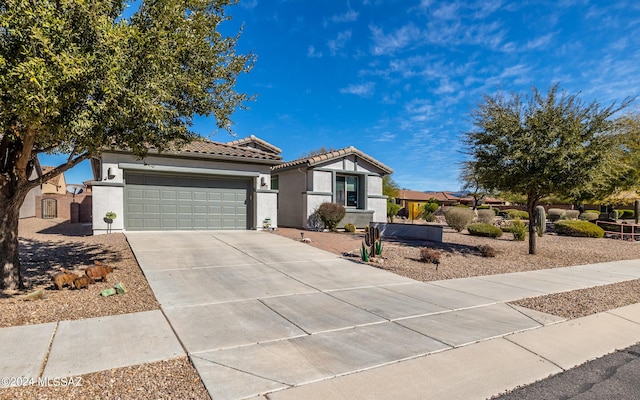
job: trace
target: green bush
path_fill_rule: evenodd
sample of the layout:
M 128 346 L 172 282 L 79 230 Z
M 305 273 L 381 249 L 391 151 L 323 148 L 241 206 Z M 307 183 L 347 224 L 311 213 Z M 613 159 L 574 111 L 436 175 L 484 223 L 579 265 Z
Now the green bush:
M 493 225 L 484 223 L 476 223 L 468 225 L 467 229 L 472 236 L 490 237 L 495 238 L 500 237 L 503 233 L 501 229 Z
M 388 218 L 392 218 L 398 214 L 398 212 L 401 208 L 401 206 L 397 204 L 387 201 L 387 216 Z
M 448 207 L 443 211 L 445 218 L 447 224 L 452 228 L 459 232 L 465 229 L 470 222 L 475 218 L 475 214 L 472 210 L 467 207 L 466 208 L 460 207 Z
M 431 213 L 431 214 L 435 213 L 438 209 L 440 204 L 436 202 L 438 201 L 433 200 L 429 200 L 426 204 L 423 205 L 423 210 L 421 211 L 425 214 Z
M 510 227 L 511 232 L 514 236 L 514 240 L 519 241 L 524 241 L 527 235 L 528 228 L 526 224 L 522 221 L 520 219 L 516 219 L 511 223 Z
M 550 208 L 547 212 L 547 218 L 552 222 L 558 221 L 559 220 L 565 215 L 565 211 L 564 209 Z
M 560 235 L 579 237 L 587 237 L 602 238 L 604 235 L 604 230 L 600 227 L 590 222 L 579 220 L 562 220 L 555 223 L 555 230 Z
M 477 210 L 491 210 L 494 212 L 494 216 L 496 216 L 500 213 L 500 209 L 486 205 L 482 205 L 477 207 Z
M 579 210 L 566 210 L 565 212 L 565 216 L 569 219 L 578 219 L 580 212 Z
M 495 212 L 494 214 L 493 210 L 487 209 L 478 209 L 477 212 L 477 221 L 481 223 L 485 223 L 490 224 L 492 223 L 495 217 Z
M 619 215 L 619 219 L 629 219 L 634 218 L 635 215 L 634 210 L 628 209 L 620 209 L 619 211 L 618 209 Z
M 327 202 L 321 204 L 318 208 L 316 212 L 326 227 L 332 231 L 336 231 L 336 228 L 338 224 L 344 217 L 346 213 L 344 206 L 336 203 L 331 203 Z
M 596 220 L 599 218 L 599 214 L 598 212 L 586 211 L 579 216 L 579 219 L 591 222 Z
M 529 215 L 527 211 L 520 210 L 514 209 L 506 209 L 501 212 L 502 215 L 506 215 L 509 219 L 528 219 Z
M 436 221 L 436 217 L 434 213 L 426 213 L 422 215 L 422 218 L 427 222 L 434 222 Z
M 356 231 L 356 226 L 354 224 L 348 223 L 344 226 L 345 231 L 353 233 Z

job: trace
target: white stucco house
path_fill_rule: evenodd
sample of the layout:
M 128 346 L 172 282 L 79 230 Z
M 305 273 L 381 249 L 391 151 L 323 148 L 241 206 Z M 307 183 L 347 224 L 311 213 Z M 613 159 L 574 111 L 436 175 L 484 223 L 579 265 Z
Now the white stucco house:
M 382 196 L 382 177 L 393 172 L 391 168 L 353 147 L 343 149 L 303 158 L 273 166 L 271 171 L 272 187 L 278 189 L 278 224 L 282 226 L 307 228 L 309 216 L 313 214 L 319 205 L 325 202 L 339 203 L 345 206 L 347 213 L 340 225 L 352 223 L 358 227 L 363 227 L 373 222 L 386 222 L 386 196 Z
M 93 234 L 124 231 L 149 230 L 245 229 L 261 229 L 268 220 L 273 227 L 278 226 L 277 203 L 277 190 L 271 189 L 271 167 L 282 163 L 280 149 L 258 138 L 252 137 L 227 143 L 219 143 L 203 139 L 195 141 L 178 151 L 158 151 L 152 148 L 145 159 L 139 160 L 126 151 L 113 149 L 103 151 L 100 157 L 91 160 L 95 179 L 92 183 L 93 197 Z M 105 222 L 106 212 L 114 212 L 117 216 L 110 225 Z

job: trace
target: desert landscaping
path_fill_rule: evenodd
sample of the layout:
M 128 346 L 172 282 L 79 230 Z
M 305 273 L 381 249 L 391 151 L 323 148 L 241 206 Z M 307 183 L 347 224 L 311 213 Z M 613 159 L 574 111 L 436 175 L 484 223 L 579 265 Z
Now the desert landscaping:
M 20 234 L 22 265 L 28 288 L 20 292 L 2 293 L 1 300 L 0 326 L 4 327 L 76 319 L 88 318 L 159 309 L 158 304 L 122 233 L 92 236 L 89 225 L 31 218 L 20 221 Z M 640 244 L 634 241 L 570 237 L 548 234 L 539 239 L 537 256 L 527 255 L 527 242 L 513 240 L 508 233 L 497 239 L 472 236 L 464 232 L 460 233 L 445 227 L 442 243 L 385 239 L 383 255 L 369 262 L 371 266 L 425 282 L 437 280 L 506 273 L 627 259 L 640 259 Z M 0 390 L 1 399 L 58 397 L 73 398 L 148 398 L 153 396 L 183 398 L 208 398 L 208 394 L 191 362 L 184 358 L 99 372 L 83 376 L 83 387 L 17 387 Z M 574 318 L 634 303 L 640 302 L 640 279 L 616 284 L 517 301 L 518 305 L 568 318 Z M 286 228 L 280 228 L 264 235 L 275 234 L 298 240 L 303 236 L 311 242 L 307 244 L 338 254 L 355 262 L 361 262 L 359 252 L 364 236 L 362 230 L 354 232 L 317 232 Z M 97 282 L 86 288 L 56 290 L 51 281 L 51 275 L 63 268 L 80 275 L 84 268 L 99 261 L 114 268 L 106 282 Z M 420 250 L 426 247 L 441 253 L 439 265 L 421 261 Z M 127 288 L 127 294 L 102 297 L 100 292 L 120 282 Z M 477 246 L 488 244 L 496 250 L 496 257 L 482 257 Z M 44 298 L 27 302 L 24 296 L 38 289 L 44 290 Z

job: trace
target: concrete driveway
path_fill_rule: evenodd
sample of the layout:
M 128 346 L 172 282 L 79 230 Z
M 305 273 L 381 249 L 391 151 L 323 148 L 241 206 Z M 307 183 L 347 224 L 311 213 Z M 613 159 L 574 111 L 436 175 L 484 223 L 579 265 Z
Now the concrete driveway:
M 536 290 L 498 282 L 485 282 L 484 286 L 473 280 L 461 280 L 460 287 L 418 282 L 369 266 L 350 261 L 302 243 L 273 234 L 253 231 L 199 231 L 195 232 L 127 232 L 127 238 L 166 316 L 195 365 L 212 397 L 216 399 L 244 398 L 340 376 L 437 352 L 454 347 L 558 322 L 559 318 L 513 307 L 502 303 L 507 300 L 558 291 L 560 283 L 540 280 Z

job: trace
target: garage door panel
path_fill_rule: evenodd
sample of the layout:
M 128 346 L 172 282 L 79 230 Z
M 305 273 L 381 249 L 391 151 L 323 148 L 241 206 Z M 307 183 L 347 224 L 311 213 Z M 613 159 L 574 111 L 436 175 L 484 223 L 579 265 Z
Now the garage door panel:
M 193 200 L 198 201 L 202 201 L 206 202 L 208 199 L 208 193 L 205 191 L 194 191 L 193 194 Z
M 144 175 L 126 173 L 125 200 L 125 228 L 132 230 L 178 229 L 247 229 L 247 196 L 250 185 L 250 180 L 241 180 L 182 176 Z
M 165 190 L 161 191 L 161 196 L 162 200 L 176 200 L 177 198 L 177 194 L 175 190 Z
M 177 205 L 173 204 L 162 204 L 161 207 L 161 212 L 163 215 L 170 214 L 177 214 Z

